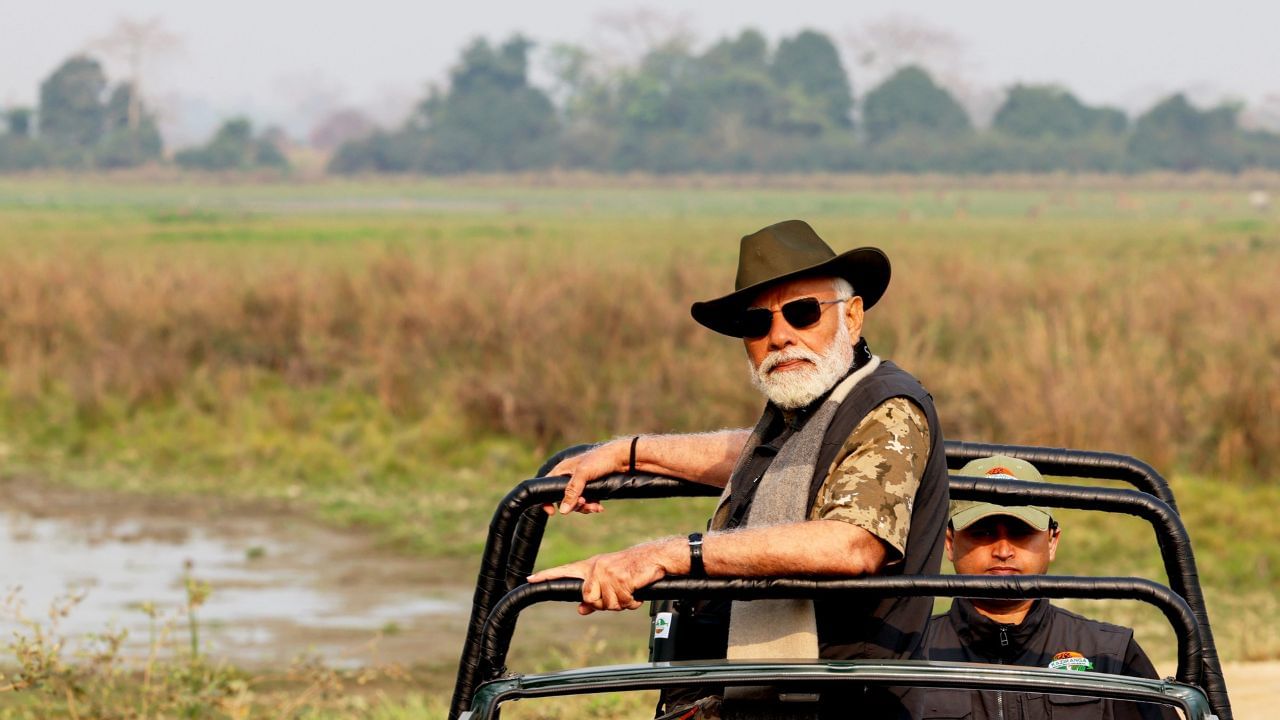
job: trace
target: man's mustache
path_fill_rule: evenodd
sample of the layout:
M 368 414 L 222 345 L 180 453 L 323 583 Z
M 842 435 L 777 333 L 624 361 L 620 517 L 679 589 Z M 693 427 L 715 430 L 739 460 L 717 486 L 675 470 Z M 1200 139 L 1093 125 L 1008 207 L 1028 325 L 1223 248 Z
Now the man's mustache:
M 802 348 L 790 348 L 769 353 L 762 361 L 758 370 L 761 375 L 766 375 L 779 365 L 794 360 L 805 360 L 817 366 L 821 361 L 821 357 L 818 353 Z

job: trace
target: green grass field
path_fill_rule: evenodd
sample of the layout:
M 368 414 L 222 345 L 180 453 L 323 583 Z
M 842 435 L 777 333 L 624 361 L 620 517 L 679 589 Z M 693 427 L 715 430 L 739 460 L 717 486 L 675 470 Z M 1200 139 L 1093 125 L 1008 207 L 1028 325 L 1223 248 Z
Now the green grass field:
M 839 250 L 866 244 L 884 247 L 896 273 L 885 302 L 868 315 L 866 334 L 873 348 L 916 373 L 934 391 L 948 438 L 1117 450 L 1147 459 L 1172 478 L 1196 546 L 1222 653 L 1230 659 L 1280 658 L 1280 575 L 1280 529 L 1269 517 L 1280 502 L 1280 314 L 1280 209 L 1249 205 L 1251 187 L 1280 188 L 1280 178 L 699 178 L 655 179 L 563 176 L 244 185 L 227 178 L 41 177 L 0 179 L 0 469 L 54 483 L 146 493 L 267 498 L 330 522 L 368 528 L 393 548 L 423 556 L 476 557 L 495 500 L 561 445 L 620 435 L 746 425 L 759 410 L 736 343 L 703 331 L 688 317 L 688 304 L 729 290 L 740 235 L 789 216 L 807 219 Z M 548 535 L 546 563 L 701 524 L 708 503 L 615 503 L 603 517 L 559 519 Z M 1142 525 L 1069 515 L 1058 571 L 1160 576 L 1155 549 Z M 1088 611 L 1147 628 L 1159 619 L 1089 606 Z M 1154 629 L 1153 655 L 1171 647 Z M 433 713 L 437 699 L 407 698 Z

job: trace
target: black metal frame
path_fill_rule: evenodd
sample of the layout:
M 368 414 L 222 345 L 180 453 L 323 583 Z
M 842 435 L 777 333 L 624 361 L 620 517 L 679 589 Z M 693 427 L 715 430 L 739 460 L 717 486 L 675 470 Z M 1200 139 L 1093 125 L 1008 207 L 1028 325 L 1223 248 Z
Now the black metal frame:
M 677 578 L 663 579 L 636 591 L 635 598 L 643 601 L 684 598 L 730 598 L 740 600 L 807 598 L 917 597 L 930 596 L 1005 599 L 1040 597 L 1140 600 L 1161 609 L 1175 630 L 1178 647 L 1177 680 L 1194 685 L 1202 673 L 1202 635 L 1187 601 L 1168 588 L 1148 580 L 1136 578 L 1089 578 L 1046 576 L 1006 577 L 966 576 L 899 576 L 840 579 L 760 578 L 745 579 Z M 509 592 L 492 609 L 481 635 L 481 675 L 489 679 L 506 673 L 505 660 L 520 612 L 535 603 L 552 601 L 581 602 L 582 580 L 562 579 L 521 586 Z
M 1160 499 L 1176 512 L 1177 508 L 1171 488 L 1165 479 L 1150 465 L 1134 457 L 1115 453 L 1058 448 L 980 443 L 948 440 L 944 442 L 948 467 L 955 470 L 975 459 L 1001 454 L 1024 460 L 1032 464 L 1043 474 L 1053 476 L 1123 481 L 1141 491 Z
M 1160 607 L 1176 630 L 1179 646 L 1179 678 L 1204 688 L 1215 713 L 1223 720 L 1231 720 L 1232 715 L 1190 544 L 1167 482 L 1149 465 L 1130 456 L 1064 449 L 947 441 L 947 463 L 952 470 L 975 458 L 1001 453 L 1027 460 L 1049 475 L 1124 481 L 1139 489 L 1133 490 L 960 477 L 951 477 L 951 497 L 1015 504 L 1033 504 L 1127 514 L 1142 518 L 1154 527 L 1170 588 L 1136 578 L 1016 578 L 1012 585 L 1005 578 L 911 577 L 834 580 L 748 579 L 712 580 L 666 579 L 637 592 L 638 599 L 730 594 L 740 599 L 809 596 L 831 593 L 1013 597 L 1086 597 L 1138 599 Z M 491 521 L 449 716 L 452 720 L 467 708 L 477 684 L 502 669 L 516 614 L 530 602 L 579 598 L 580 581 L 555 581 L 534 586 L 524 584 L 534 565 L 548 519 L 541 506 L 560 499 L 566 479 L 544 477 L 560 460 L 590 448 L 589 444 L 566 448 L 549 459 L 538 472 L 539 477 L 520 483 L 500 502 Z M 591 500 L 715 496 L 719 489 L 666 477 L 648 475 L 614 475 L 589 483 L 583 494 Z M 1184 646 L 1194 657 L 1185 657 Z

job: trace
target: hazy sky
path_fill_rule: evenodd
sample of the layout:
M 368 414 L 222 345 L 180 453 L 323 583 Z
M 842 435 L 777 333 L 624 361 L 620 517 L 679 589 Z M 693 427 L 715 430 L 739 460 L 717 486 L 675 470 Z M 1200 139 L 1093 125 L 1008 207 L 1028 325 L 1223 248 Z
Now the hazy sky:
M 298 0 L 0 0 L 0 106 L 35 103 L 39 81 L 71 53 L 89 48 L 121 19 L 158 19 L 179 41 L 181 49 L 156 58 L 144 75 L 144 89 L 165 114 L 165 127 L 172 140 L 189 142 L 222 117 L 248 111 L 257 121 L 282 123 L 296 134 L 305 133 L 311 119 L 339 105 L 355 105 L 386 121 L 397 120 L 428 83 L 444 80 L 461 47 L 477 34 L 499 39 L 518 29 L 538 41 L 602 42 L 610 33 L 601 15 L 626 15 L 641 7 L 683 22 L 703 42 L 748 26 L 759 28 L 773 40 L 803 28 L 821 29 L 842 45 L 857 93 L 864 92 L 872 69 L 860 67 L 854 39 L 871 24 L 897 17 L 900 25 L 922 24 L 951 35 L 960 45 L 938 47 L 937 59 L 955 81 L 989 94 L 1016 81 L 1060 83 L 1090 102 L 1140 109 L 1167 93 L 1185 89 L 1203 103 L 1232 97 L 1254 107 L 1280 106 L 1280 4 L 1239 0 L 1198 3 L 1145 0 L 1077 0 L 1067 3 L 960 0 L 919 1 L 862 0 L 858 2 L 703 0 L 699 2 L 633 2 L 570 0 L 411 2 L 372 0 L 332 4 Z M 107 62 L 112 79 L 124 76 L 123 65 Z

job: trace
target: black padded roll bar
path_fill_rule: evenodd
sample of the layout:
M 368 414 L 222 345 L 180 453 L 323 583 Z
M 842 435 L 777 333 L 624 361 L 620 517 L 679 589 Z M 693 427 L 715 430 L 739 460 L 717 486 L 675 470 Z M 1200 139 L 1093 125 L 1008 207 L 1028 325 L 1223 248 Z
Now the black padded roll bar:
M 1165 478 L 1149 464 L 1134 457 L 1116 453 L 1059 448 L 945 440 L 944 445 L 948 468 L 955 471 L 972 460 L 999 454 L 1009 455 L 1032 463 L 1043 474 L 1055 476 L 1125 481 L 1139 490 L 1158 497 L 1175 510 L 1177 506 L 1171 489 Z M 560 461 L 595 447 L 590 444 L 580 444 L 564 448 L 549 458 L 537 472 L 538 478 L 547 475 Z
M 1133 457 L 1114 453 L 1057 448 L 995 444 L 945 440 L 944 445 L 949 469 L 956 470 L 972 460 L 998 454 L 1007 455 L 1030 462 L 1044 475 L 1125 481 L 1145 493 L 1158 497 L 1176 511 L 1177 507 L 1173 494 L 1166 480 L 1149 464 Z
M 792 598 L 918 596 L 972 597 L 1007 599 L 1044 596 L 1072 598 L 1141 600 L 1160 609 L 1174 628 L 1178 639 L 1177 680 L 1192 684 L 1201 674 L 1201 638 L 1195 618 L 1185 600 L 1163 585 L 1141 578 L 1088 578 L 1045 576 L 1000 577 L 982 576 L 899 576 L 840 579 L 767 578 L 754 579 L 668 578 L 636 591 L 637 600 L 688 598 L 729 598 L 743 600 Z M 494 607 L 480 639 L 483 647 L 481 668 L 484 681 L 506 673 L 505 660 L 520 612 L 533 604 L 546 601 L 581 602 L 582 580 L 563 579 L 520 586 L 507 594 Z

